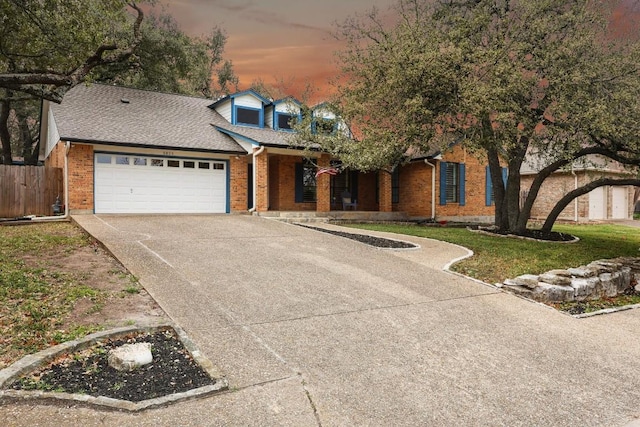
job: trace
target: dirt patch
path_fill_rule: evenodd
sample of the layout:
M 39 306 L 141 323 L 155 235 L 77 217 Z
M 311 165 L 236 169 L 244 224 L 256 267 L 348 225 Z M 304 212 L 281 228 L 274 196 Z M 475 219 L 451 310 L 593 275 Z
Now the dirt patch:
M 101 325 L 105 328 L 134 324 L 143 326 L 159 324 L 168 321 L 168 317 L 148 293 L 125 268 L 96 242 L 92 241 L 90 246 L 80 248 L 61 259 L 56 260 L 61 270 L 68 272 L 72 271 L 84 276 L 84 284 L 92 288 L 106 292 L 106 299 L 96 303 L 89 298 L 82 298 L 77 301 L 73 309 L 63 324 L 63 328 L 72 325 Z

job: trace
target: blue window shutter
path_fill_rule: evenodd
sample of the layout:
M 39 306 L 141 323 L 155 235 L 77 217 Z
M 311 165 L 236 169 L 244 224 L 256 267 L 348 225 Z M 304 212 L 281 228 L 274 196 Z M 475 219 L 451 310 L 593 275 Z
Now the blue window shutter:
M 465 180 L 466 182 L 465 174 L 465 170 L 466 168 L 464 163 L 460 163 L 459 166 L 459 189 L 460 193 L 459 198 L 459 205 L 464 207 L 465 203 Z
M 485 170 L 486 182 L 485 189 L 486 193 L 485 196 L 486 206 L 491 206 L 492 202 L 492 192 L 493 192 L 491 176 L 490 171 L 490 167 L 486 165 Z
M 446 183 L 447 167 L 447 163 L 445 162 L 440 162 L 440 205 L 446 205 Z
M 304 198 L 304 186 L 303 179 L 304 169 L 303 163 L 295 163 L 295 203 L 302 203 Z

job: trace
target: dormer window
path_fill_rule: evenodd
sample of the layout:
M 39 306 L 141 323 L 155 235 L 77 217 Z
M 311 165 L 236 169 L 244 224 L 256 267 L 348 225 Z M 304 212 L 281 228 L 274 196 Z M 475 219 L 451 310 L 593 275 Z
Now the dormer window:
M 263 110 L 239 106 L 235 106 L 235 118 L 236 124 L 244 125 L 248 125 L 260 127 L 263 121 Z
M 277 112 L 277 129 L 282 130 L 293 130 L 293 127 L 299 116 L 297 115 L 282 113 Z
M 335 120 L 324 118 L 315 118 L 312 124 L 312 129 L 313 133 L 323 135 L 331 135 L 335 133 L 337 125 L 337 123 Z

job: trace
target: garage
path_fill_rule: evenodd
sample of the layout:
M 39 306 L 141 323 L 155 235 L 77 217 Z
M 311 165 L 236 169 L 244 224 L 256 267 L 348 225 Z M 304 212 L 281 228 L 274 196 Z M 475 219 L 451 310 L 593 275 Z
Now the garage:
M 179 158 L 168 158 L 129 154 L 97 153 L 95 157 L 95 213 L 228 213 L 227 193 L 228 173 L 227 161 L 203 159 Z

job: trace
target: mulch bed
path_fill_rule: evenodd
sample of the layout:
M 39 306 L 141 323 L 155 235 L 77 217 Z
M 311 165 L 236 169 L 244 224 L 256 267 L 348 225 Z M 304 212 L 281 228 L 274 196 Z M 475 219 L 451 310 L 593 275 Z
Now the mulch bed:
M 557 232 L 544 233 L 540 230 L 536 229 L 526 229 L 522 234 L 518 234 L 514 236 L 524 237 L 532 239 L 544 241 L 563 242 L 570 242 L 576 240 L 575 236 L 569 234 Z M 508 232 L 502 231 L 492 227 L 469 227 L 469 228 L 499 235 L 503 235 L 505 236 L 514 234 Z
M 415 248 L 418 246 L 412 243 L 383 238 L 360 234 L 350 233 L 332 230 L 301 224 L 296 224 L 302 227 L 309 228 L 318 231 L 354 240 L 376 247 L 392 249 L 404 249 Z
M 13 390 L 40 390 L 87 394 L 93 396 L 102 396 L 136 402 L 182 392 L 208 385 L 212 385 L 216 382 L 196 363 L 175 334 L 170 331 L 164 331 L 153 333 L 138 333 L 129 335 L 123 338 L 107 340 L 85 350 L 63 356 L 47 366 L 22 378 L 12 385 Z M 153 362 L 129 372 L 121 372 L 109 366 L 107 360 L 109 350 L 124 344 L 150 342 Z

